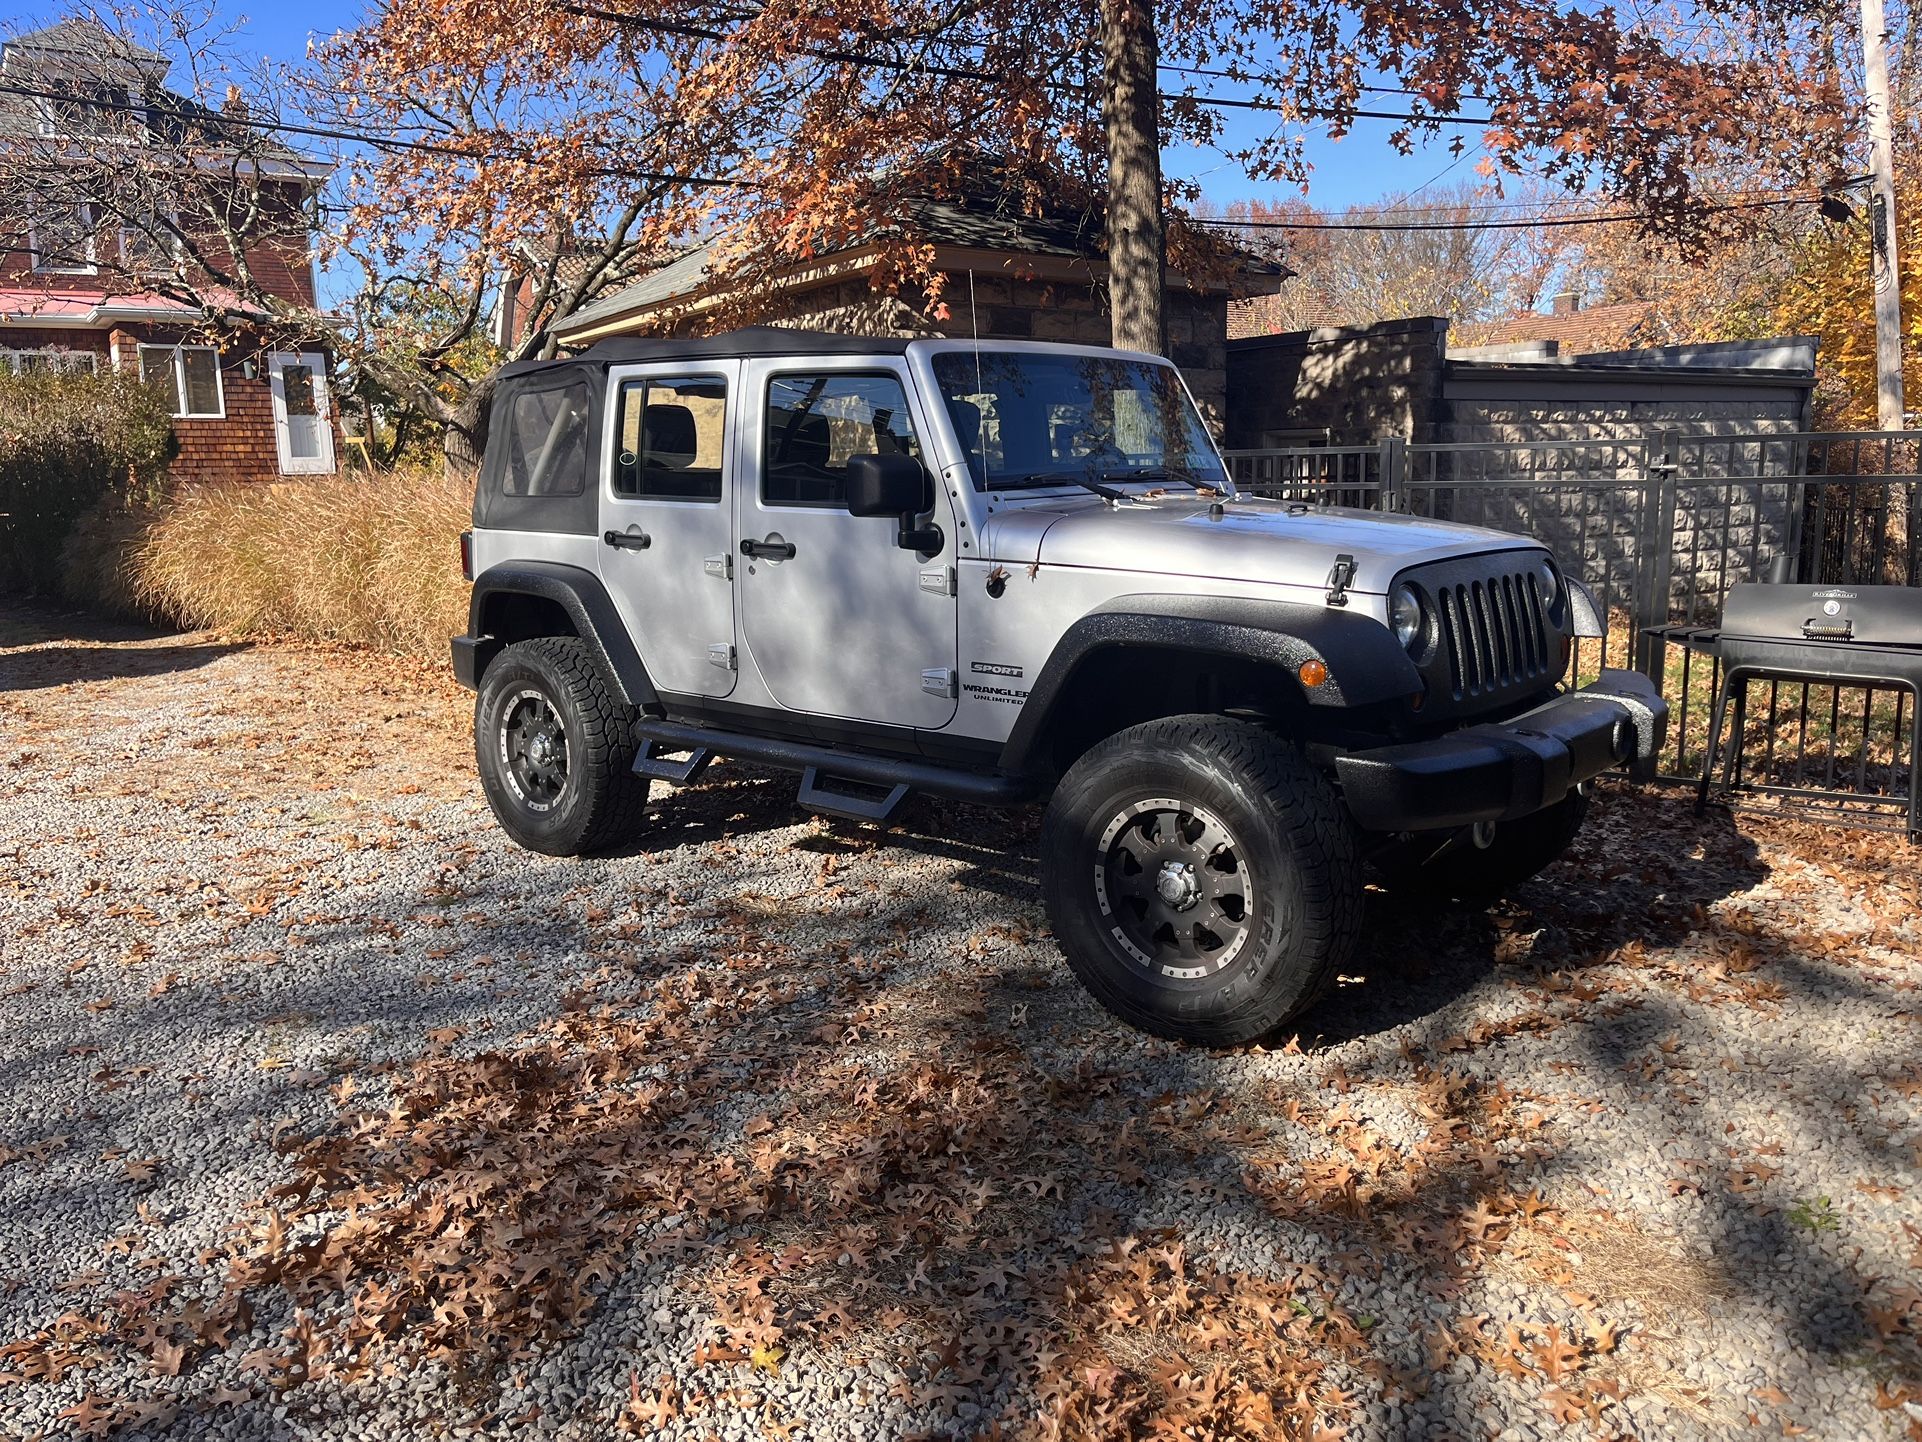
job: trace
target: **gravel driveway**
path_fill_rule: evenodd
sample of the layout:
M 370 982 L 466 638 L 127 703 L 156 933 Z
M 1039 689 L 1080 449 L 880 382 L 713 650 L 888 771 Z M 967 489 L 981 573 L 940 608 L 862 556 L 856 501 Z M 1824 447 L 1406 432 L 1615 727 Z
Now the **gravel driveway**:
M 1188 1051 L 1123 1032 L 1077 991 L 1050 945 L 1032 876 L 1033 818 L 927 802 L 891 833 L 798 813 L 791 779 L 730 764 L 657 803 L 644 850 L 565 863 L 515 851 L 491 824 L 469 770 L 465 698 L 435 673 L 355 655 L 147 633 L 15 609 L 0 620 L 0 1436 L 605 1438 L 1288 1437 L 1922 1437 L 1922 894 L 1916 850 L 1892 838 L 1690 811 L 1672 796 L 1607 792 L 1574 855 L 1493 912 L 1417 912 L 1372 893 L 1365 955 L 1298 1038 L 1229 1054 Z

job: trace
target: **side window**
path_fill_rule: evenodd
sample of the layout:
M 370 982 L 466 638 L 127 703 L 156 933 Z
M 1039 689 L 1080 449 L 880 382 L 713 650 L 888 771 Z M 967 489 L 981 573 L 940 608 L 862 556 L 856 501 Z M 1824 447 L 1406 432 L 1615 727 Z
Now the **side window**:
M 722 499 L 722 462 L 725 431 L 726 383 L 720 377 L 633 381 L 622 385 L 618 458 L 614 475 L 615 495 L 628 498 L 712 502 Z
M 783 375 L 770 380 L 762 478 L 762 498 L 769 504 L 844 507 L 848 462 L 852 455 L 898 453 L 920 457 L 903 383 L 894 375 Z
M 591 400 L 589 383 L 584 378 L 561 386 L 516 391 L 509 402 L 502 474 L 502 491 L 509 496 L 578 496 L 585 490 L 592 449 L 590 432 Z

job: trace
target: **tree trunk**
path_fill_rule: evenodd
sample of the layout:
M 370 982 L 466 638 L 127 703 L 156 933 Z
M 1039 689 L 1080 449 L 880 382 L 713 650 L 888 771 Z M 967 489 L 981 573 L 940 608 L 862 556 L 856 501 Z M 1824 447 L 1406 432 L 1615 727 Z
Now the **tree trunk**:
M 477 476 L 484 454 L 495 384 L 494 376 L 490 375 L 482 380 L 474 383 L 446 420 L 443 436 L 444 467 L 449 477 L 471 481 Z
M 1102 39 L 1105 70 L 1104 112 L 1109 168 L 1107 229 L 1113 340 L 1115 346 L 1166 355 L 1165 290 L 1165 245 L 1159 153 L 1157 81 L 1158 47 L 1153 0 L 1101 0 Z

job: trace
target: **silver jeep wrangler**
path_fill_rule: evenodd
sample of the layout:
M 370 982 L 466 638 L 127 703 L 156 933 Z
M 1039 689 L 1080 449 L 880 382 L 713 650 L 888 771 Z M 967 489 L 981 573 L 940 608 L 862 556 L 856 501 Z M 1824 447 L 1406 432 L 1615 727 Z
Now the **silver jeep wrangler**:
M 651 781 L 691 782 L 717 753 L 800 772 L 800 806 L 886 824 L 912 792 L 990 804 L 1047 798 L 1040 842 L 1043 894 L 1054 931 L 1076 976 L 1117 1017 L 1162 1036 L 1221 1045 L 1263 1036 L 1312 1005 L 1348 957 L 1360 923 L 1364 868 L 1429 895 L 1488 895 L 1535 873 L 1562 852 L 1582 820 L 1590 777 L 1654 758 L 1667 720 L 1663 700 L 1639 674 L 1610 671 L 1579 692 L 1563 688 L 1574 636 L 1599 634 L 1593 601 L 1531 540 L 1427 519 L 1240 497 L 1176 369 L 1155 356 L 1060 345 L 860 338 L 761 328 L 695 340 L 611 339 L 572 359 L 508 366 L 499 381 L 465 557 L 473 585 L 469 633 L 452 642 L 457 676 L 475 690 L 478 772 L 500 825 L 523 847 L 562 856 L 622 846 L 639 828 Z

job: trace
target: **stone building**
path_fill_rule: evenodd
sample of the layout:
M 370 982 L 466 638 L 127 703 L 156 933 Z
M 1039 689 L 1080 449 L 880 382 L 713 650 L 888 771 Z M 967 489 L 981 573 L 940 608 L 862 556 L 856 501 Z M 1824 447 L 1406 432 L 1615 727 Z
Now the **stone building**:
M 909 222 L 916 240 L 932 247 L 935 268 L 947 277 L 940 310 L 922 307 L 875 284 L 882 238 L 828 253 L 786 272 L 754 296 L 747 319 L 833 332 L 894 336 L 952 336 L 1110 344 L 1111 330 L 1100 223 L 1079 212 L 1026 217 L 1002 212 L 986 200 L 920 199 L 910 205 Z M 725 304 L 739 315 L 740 295 L 707 246 L 699 246 L 555 327 L 560 343 L 574 350 L 613 335 L 675 334 L 706 329 L 705 319 Z M 1225 424 L 1228 387 L 1227 317 L 1230 298 L 1273 291 L 1288 274 L 1284 267 L 1252 255 L 1236 253 L 1231 273 L 1219 281 L 1169 274 L 1167 308 L 1170 353 L 1217 432 Z

